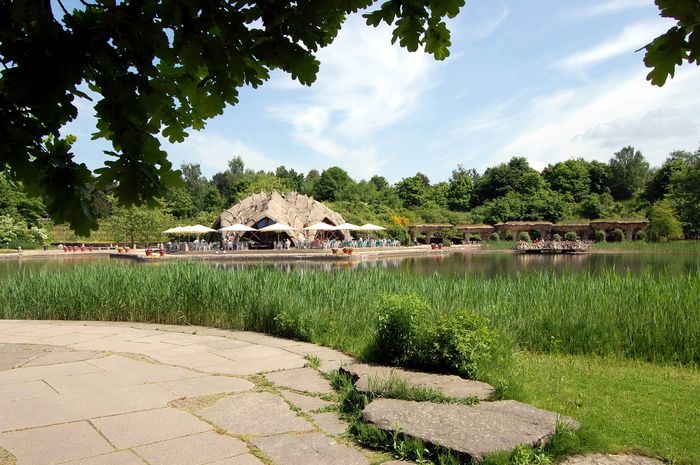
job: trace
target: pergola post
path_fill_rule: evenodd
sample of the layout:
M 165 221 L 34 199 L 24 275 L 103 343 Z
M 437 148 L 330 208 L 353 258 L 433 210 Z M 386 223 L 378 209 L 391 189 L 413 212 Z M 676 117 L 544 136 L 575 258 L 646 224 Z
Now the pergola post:
M 628 226 L 625 231 L 626 231 L 626 238 L 629 242 L 630 241 L 634 240 L 634 227 L 632 226 Z

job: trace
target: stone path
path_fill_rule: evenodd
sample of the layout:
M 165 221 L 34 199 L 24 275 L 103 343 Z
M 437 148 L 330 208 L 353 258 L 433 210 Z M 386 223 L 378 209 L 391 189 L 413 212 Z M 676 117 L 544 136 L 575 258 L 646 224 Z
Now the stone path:
M 60 464 L 83 465 L 263 465 L 365 465 L 382 462 L 379 454 L 357 448 L 342 436 L 347 427 L 329 407 L 333 405 L 330 384 L 312 368 L 305 368 L 307 354 L 317 357 L 328 371 L 355 361 L 342 353 L 314 345 L 252 333 L 179 326 L 102 323 L 15 321 L 0 320 L 0 464 L 37 465 Z

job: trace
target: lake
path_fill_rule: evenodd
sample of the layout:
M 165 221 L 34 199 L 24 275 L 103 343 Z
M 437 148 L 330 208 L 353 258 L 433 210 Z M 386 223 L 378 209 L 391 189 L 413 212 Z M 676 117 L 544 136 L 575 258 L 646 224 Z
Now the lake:
M 492 253 L 461 253 L 424 257 L 392 258 L 379 260 L 352 262 L 324 262 L 302 261 L 266 263 L 265 266 L 283 270 L 302 269 L 321 269 L 326 270 L 379 268 L 398 273 L 412 273 L 424 275 L 438 274 L 455 276 L 469 274 L 492 276 L 504 274 L 513 275 L 535 271 L 551 270 L 555 272 L 568 274 L 586 272 L 596 273 L 606 271 L 640 273 L 647 270 L 653 273 L 664 272 L 674 274 L 683 274 L 700 270 L 700 254 L 677 254 L 609 253 L 573 255 L 517 255 L 507 252 L 494 252 Z M 36 259 L 10 260 L 0 260 L 0 279 L 10 279 L 19 274 L 44 270 L 59 271 L 81 264 L 110 263 L 120 266 L 155 266 L 148 264 L 141 264 L 128 260 L 111 259 L 107 257 L 61 257 L 48 260 Z M 259 264 L 252 262 L 233 262 L 229 260 L 217 262 L 204 260 L 204 264 L 228 271 L 242 270 Z

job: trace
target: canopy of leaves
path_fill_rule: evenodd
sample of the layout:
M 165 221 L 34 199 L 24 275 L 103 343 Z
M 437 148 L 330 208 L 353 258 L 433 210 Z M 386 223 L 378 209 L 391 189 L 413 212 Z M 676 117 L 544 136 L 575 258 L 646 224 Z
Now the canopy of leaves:
M 355 183 L 350 177 L 346 171 L 338 167 L 331 167 L 330 169 L 324 170 L 314 185 L 314 195 L 317 200 L 325 201 L 328 200 L 332 201 L 339 199 L 338 194 L 350 187 L 350 185 Z
M 572 198 L 578 201 L 590 192 L 591 183 L 590 174 L 590 167 L 589 163 L 582 159 L 571 159 L 553 165 L 549 165 L 543 172 L 543 176 L 552 189 L 563 194 L 570 194 Z
M 52 214 L 84 233 L 98 226 L 89 196 L 90 170 L 83 164 L 75 163 L 69 142 L 58 139 L 60 129 L 78 116 L 74 99 L 85 96 L 86 86 L 98 97 L 95 106 L 97 125 L 94 137 L 109 140 L 113 149 L 105 153 L 112 158 L 96 171 L 100 185 L 114 184 L 114 196 L 125 206 L 144 203 L 156 205 L 156 198 L 165 196 L 167 187 L 178 183 L 179 177 L 162 149 L 158 137 L 163 136 L 171 142 L 183 141 L 189 128 L 200 130 L 208 119 L 221 114 L 226 106 L 238 104 L 239 89 L 244 86 L 258 87 L 269 79 L 271 70 L 281 69 L 303 84 L 313 84 L 320 66 L 315 54 L 334 40 L 347 15 L 372 6 L 376 0 L 362 0 L 289 2 L 285 0 L 206 1 L 178 0 L 82 0 L 82 9 L 66 10 L 61 2 L 38 0 L 0 0 L 0 60 L 4 67 L 0 73 L 0 168 L 9 165 L 15 178 L 24 182 L 30 193 L 45 193 L 56 200 L 47 205 Z M 393 29 L 393 40 L 412 51 L 421 47 L 437 59 L 447 58 L 451 38 L 444 19 L 456 16 L 465 0 L 388 0 L 378 9 L 365 14 L 368 25 L 389 24 Z
M 659 7 L 662 17 L 671 18 L 677 21 L 676 25 L 644 47 L 646 50 L 644 62 L 647 67 L 652 69 L 646 78 L 654 85 L 663 86 L 669 76 L 673 78 L 676 67 L 686 62 L 700 65 L 700 2 L 696 0 L 655 0 L 655 4 Z
M 633 146 L 628 146 L 615 153 L 613 158 L 609 161 L 610 185 L 611 195 L 617 200 L 624 200 L 629 199 L 637 192 L 643 188 L 650 175 L 649 164 L 639 150 L 636 152 Z
M 503 196 L 510 192 L 521 193 L 532 193 L 544 187 L 544 181 L 538 172 L 530 167 L 528 161 L 523 157 L 513 157 L 508 163 L 504 163 L 494 167 L 488 168 L 475 184 L 475 199 L 478 204 Z

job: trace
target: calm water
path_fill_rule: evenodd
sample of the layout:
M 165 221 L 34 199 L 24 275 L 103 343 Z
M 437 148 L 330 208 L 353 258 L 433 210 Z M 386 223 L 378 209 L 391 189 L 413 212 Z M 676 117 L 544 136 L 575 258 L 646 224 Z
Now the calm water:
M 330 271 L 342 269 L 357 269 L 378 268 L 400 273 L 459 275 L 474 274 L 490 276 L 502 274 L 516 274 L 530 271 L 549 270 L 562 273 L 599 272 L 606 270 L 637 273 L 647 270 L 654 272 L 666 272 L 683 274 L 700 270 L 700 254 L 596 254 L 574 255 L 516 255 L 508 253 L 473 254 L 457 254 L 441 256 L 389 259 L 354 263 L 346 262 L 305 262 L 273 263 L 265 265 L 282 270 L 303 269 L 318 269 Z M 48 260 L 0 260 L 0 279 L 10 279 L 24 273 L 44 270 L 55 271 L 67 269 L 78 264 L 111 263 L 123 266 L 152 266 L 145 264 L 137 264 L 128 260 L 111 260 L 107 257 L 97 258 L 79 258 L 67 257 Z M 210 266 L 229 271 L 241 270 L 258 264 L 248 262 L 240 263 L 226 262 L 201 262 Z

